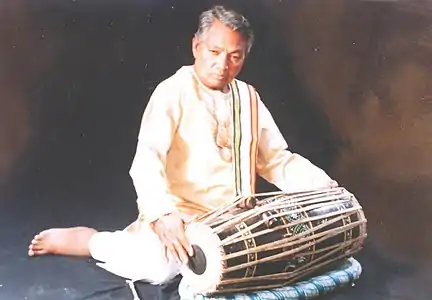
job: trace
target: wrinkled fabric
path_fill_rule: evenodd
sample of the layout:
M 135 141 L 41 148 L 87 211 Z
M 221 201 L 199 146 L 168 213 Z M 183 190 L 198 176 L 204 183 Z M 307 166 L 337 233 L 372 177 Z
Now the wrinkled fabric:
M 216 144 L 219 125 L 231 122 L 231 93 L 210 90 L 200 83 L 194 74 L 193 67 L 185 66 L 158 85 L 151 97 L 143 115 L 136 153 L 130 172 L 138 197 L 137 201 L 140 214 L 150 223 L 165 214 L 178 210 L 192 214 L 197 214 L 214 209 L 232 202 L 235 196 L 235 180 L 232 161 L 227 161 Z M 283 191 L 290 192 L 326 187 L 331 180 L 325 172 L 300 155 L 287 150 L 288 146 L 267 108 L 258 95 L 258 142 L 257 173 Z M 232 123 L 225 126 L 232 129 Z M 249 134 L 246 130 L 241 134 Z
M 236 180 L 233 159 L 233 123 L 232 90 L 228 93 L 208 89 L 198 79 L 191 66 L 184 66 L 156 87 L 143 114 L 136 152 L 130 171 L 138 197 L 137 202 L 139 214 L 137 221 L 122 231 L 112 232 L 102 232 L 95 234 L 90 243 L 90 251 L 93 257 L 101 262 L 100 266 L 113 273 L 125 278 L 135 280 L 143 279 L 158 284 L 170 279 L 178 273 L 178 266 L 170 261 L 163 261 L 163 248 L 157 236 L 151 231 L 149 224 L 167 213 L 180 212 L 188 222 L 203 214 L 233 202 L 236 196 Z M 328 187 L 332 180 L 325 172 L 303 157 L 287 150 L 288 146 L 267 108 L 256 92 L 257 106 L 257 152 L 256 159 L 249 159 L 255 166 L 256 173 L 285 192 L 296 192 Z M 249 103 L 250 90 L 241 87 L 240 97 L 243 103 Z M 250 130 L 243 130 L 241 136 L 252 134 Z M 244 158 L 250 152 L 245 148 L 241 154 Z M 246 83 L 236 79 L 237 84 L 244 87 Z M 248 127 L 246 119 L 241 121 Z M 251 170 L 241 170 L 245 173 Z

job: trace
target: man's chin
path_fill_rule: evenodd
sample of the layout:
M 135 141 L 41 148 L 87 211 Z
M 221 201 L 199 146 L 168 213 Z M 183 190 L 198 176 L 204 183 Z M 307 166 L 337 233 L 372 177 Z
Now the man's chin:
M 209 88 L 213 90 L 223 90 L 227 88 L 228 82 L 225 80 L 210 80 L 206 82 L 205 81 L 205 85 Z

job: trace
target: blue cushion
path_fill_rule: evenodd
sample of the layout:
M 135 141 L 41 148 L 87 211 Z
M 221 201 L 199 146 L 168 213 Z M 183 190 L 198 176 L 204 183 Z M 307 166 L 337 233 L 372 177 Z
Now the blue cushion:
M 362 272 L 362 268 L 360 263 L 352 257 L 350 257 L 336 269 L 327 272 L 322 275 L 313 277 L 308 280 L 299 282 L 293 285 L 264 291 L 255 291 L 248 293 L 240 293 L 227 296 L 206 296 L 194 294 L 190 289 L 186 282 L 182 281 L 179 286 L 179 292 L 181 300 L 265 300 L 286 300 L 309 299 L 329 293 L 336 290 L 337 288 L 353 284 L 353 282 L 359 278 Z

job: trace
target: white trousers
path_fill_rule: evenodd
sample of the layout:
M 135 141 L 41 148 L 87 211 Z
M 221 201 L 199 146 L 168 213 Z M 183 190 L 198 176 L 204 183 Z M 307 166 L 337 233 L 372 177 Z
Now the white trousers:
M 162 284 L 172 279 L 180 273 L 180 265 L 168 251 L 168 259 L 165 257 L 164 248 L 158 237 L 151 229 L 148 225 L 143 225 L 139 231 L 133 233 L 126 230 L 111 232 L 99 232 L 93 235 L 89 242 L 89 249 L 93 258 L 99 261 L 98 265 L 111 273 L 132 281 L 136 281 L 143 280 L 155 285 Z

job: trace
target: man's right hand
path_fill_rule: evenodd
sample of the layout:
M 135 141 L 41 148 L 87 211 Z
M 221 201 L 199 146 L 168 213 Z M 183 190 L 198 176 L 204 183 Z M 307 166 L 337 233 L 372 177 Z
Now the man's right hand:
M 152 227 L 153 231 L 157 234 L 159 238 L 165 247 L 165 252 L 170 251 L 174 257 L 181 264 L 187 264 L 189 259 L 188 256 L 193 256 L 193 251 L 185 234 L 185 224 L 183 220 L 178 213 L 172 213 L 163 216 L 157 220 L 152 223 Z

